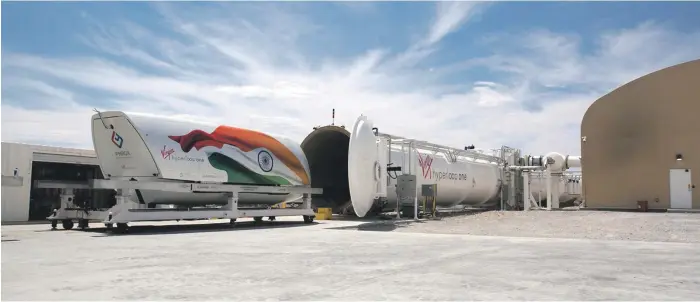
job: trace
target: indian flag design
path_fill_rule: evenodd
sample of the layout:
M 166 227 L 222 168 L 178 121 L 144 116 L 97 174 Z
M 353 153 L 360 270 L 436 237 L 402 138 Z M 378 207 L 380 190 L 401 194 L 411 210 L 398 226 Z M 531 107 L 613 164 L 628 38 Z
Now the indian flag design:
M 194 149 L 206 152 L 209 163 L 215 168 L 226 172 L 230 183 L 242 183 L 275 185 L 310 184 L 310 178 L 307 171 L 299 158 L 280 141 L 266 134 L 251 130 L 226 126 L 220 126 L 210 133 L 200 130 L 194 130 L 184 135 L 178 136 L 167 136 L 172 140 L 178 143 L 184 153 Z

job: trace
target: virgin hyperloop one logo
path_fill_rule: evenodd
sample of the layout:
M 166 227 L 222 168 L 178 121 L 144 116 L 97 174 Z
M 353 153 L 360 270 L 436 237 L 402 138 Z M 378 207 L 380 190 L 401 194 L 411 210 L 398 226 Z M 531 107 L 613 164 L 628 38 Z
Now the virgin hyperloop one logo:
M 431 173 L 433 158 L 432 158 L 428 155 L 424 156 L 423 158 L 419 152 L 418 155 L 419 164 L 422 170 L 423 177 L 427 179 L 429 178 L 432 179 L 432 173 Z
M 418 158 L 419 164 L 422 170 L 423 177 L 426 179 L 435 179 L 436 181 L 449 180 L 457 180 L 464 181 L 468 179 L 466 173 L 460 173 L 446 172 L 434 171 L 432 168 L 432 164 L 434 159 L 429 154 L 424 157 L 418 152 Z
M 175 151 L 173 148 L 167 149 L 167 147 L 165 144 L 163 148 L 161 151 L 162 158 L 167 160 L 171 158 L 171 156 Z
M 162 149 L 160 151 L 161 155 L 164 160 L 182 161 L 191 162 L 203 162 L 206 160 L 203 158 L 191 157 L 186 154 L 182 155 L 178 155 L 174 153 L 177 152 L 173 149 L 175 148 L 170 148 L 169 149 L 167 145 L 164 145 Z

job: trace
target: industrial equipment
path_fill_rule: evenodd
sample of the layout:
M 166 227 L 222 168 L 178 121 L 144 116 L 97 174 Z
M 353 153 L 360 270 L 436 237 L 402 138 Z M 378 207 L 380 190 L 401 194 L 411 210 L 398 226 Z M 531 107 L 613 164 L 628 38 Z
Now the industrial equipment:
M 524 159 L 510 147 L 507 156 L 486 155 L 471 148 L 458 149 L 418 140 L 401 137 L 380 132 L 367 117 L 361 116 L 355 123 L 351 132 L 340 126 L 316 127 L 304 140 L 301 145 L 308 159 L 312 177 L 312 186 L 324 189 L 323 196 L 313 196 L 313 203 L 319 206 L 332 207 L 335 212 L 342 212 L 351 207 L 359 217 L 371 212 L 384 212 L 398 210 L 404 212 L 408 200 L 418 194 L 418 188 L 425 184 L 437 184 L 440 188 L 435 199 L 436 207 L 446 208 L 462 205 L 481 207 L 496 205 L 500 199 L 515 199 L 515 195 L 522 193 L 522 174 L 516 170 L 511 171 L 506 167 L 530 165 L 534 167 L 526 172 L 536 175 L 546 168 L 540 157 L 534 165 L 529 157 Z M 400 181 L 404 181 L 403 174 L 417 177 L 415 193 L 398 196 Z M 533 181 L 532 192 L 546 200 L 547 181 Z M 565 192 L 566 181 L 563 177 L 554 182 L 561 188 L 557 192 Z M 577 157 L 569 156 L 566 168 L 576 166 Z M 556 164 L 561 161 L 553 152 L 550 156 Z M 511 191 L 507 192 L 509 185 L 515 185 Z M 568 198 L 562 193 L 561 198 Z M 512 198 L 506 194 L 514 194 Z
M 62 206 L 49 219 L 55 222 L 78 219 L 83 227 L 86 219 L 101 219 L 107 226 L 116 223 L 123 228 L 130 221 L 221 218 L 254 217 L 300 215 L 309 223 L 316 216 L 311 207 L 332 209 L 336 212 L 350 207 L 356 215 L 362 217 L 372 212 L 401 211 L 406 217 L 411 210 L 417 218 L 420 206 L 424 212 L 461 205 L 480 207 L 496 205 L 499 200 L 518 205 L 526 205 L 524 190 L 524 173 L 531 175 L 547 175 L 543 186 L 528 179 L 529 192 L 547 191 L 548 200 L 566 192 L 565 170 L 580 164 L 580 158 L 551 153 L 546 156 L 521 158 L 517 149 L 503 147 L 500 156 L 484 154 L 469 147 L 458 149 L 380 132 L 366 116 L 359 116 L 350 133 L 342 126 L 315 127 L 299 146 L 289 139 L 242 128 L 190 122 L 141 114 L 127 114 L 117 111 L 97 112 L 92 118 L 93 142 L 105 180 L 94 180 L 87 184 L 62 184 L 42 182 L 37 187 L 63 188 Z M 87 212 L 73 205 L 71 191 L 75 188 L 112 188 L 117 190 L 117 205 L 109 210 Z M 418 201 L 419 193 L 422 200 L 431 202 L 431 206 L 422 206 Z
M 428 217 L 437 217 L 437 205 L 436 201 L 437 195 L 437 184 L 423 184 L 421 190 L 421 195 L 423 203 L 422 204 L 422 208 L 423 216 Z
M 309 168 L 305 155 L 299 146 L 288 139 L 242 128 L 189 122 L 139 114 L 127 114 L 117 111 L 95 113 L 92 118 L 92 132 L 95 149 L 105 180 L 93 180 L 88 183 L 70 183 L 38 182 L 37 187 L 64 189 L 61 205 L 48 219 L 53 221 L 53 226 L 62 220 L 65 228 L 72 228 L 72 219 L 78 219 L 82 228 L 88 219 L 100 219 L 109 227 L 116 223 L 119 229 L 125 229 L 128 222 L 139 221 L 190 219 L 227 218 L 232 222 L 241 217 L 253 217 L 259 221 L 265 216 L 303 216 L 306 222 L 313 221 L 315 214 L 312 209 L 310 197 L 312 193 L 322 193 L 321 189 L 311 189 Z M 110 209 L 88 212 L 74 206 L 72 192 L 74 188 L 117 189 L 116 205 Z M 280 203 L 286 203 L 285 208 L 271 208 Z
M 440 189 L 435 200 L 437 206 L 450 207 L 460 204 L 479 206 L 497 201 L 500 187 L 500 161 L 498 157 L 479 153 L 478 151 L 458 149 L 422 141 L 381 133 L 366 116 L 361 116 L 355 123 L 351 132 L 336 126 L 319 127 L 306 137 L 301 146 L 308 159 L 312 177 L 311 186 L 324 188 L 324 197 L 313 197 L 325 206 L 343 210 L 350 201 L 356 215 L 363 217 L 371 210 L 380 207 L 377 211 L 396 211 L 398 178 L 402 175 L 415 175 L 416 185 L 413 196 L 418 194 L 417 188 L 424 184 L 438 184 Z
M 417 210 L 416 205 L 417 191 L 416 193 L 417 185 L 417 179 L 416 175 L 405 174 L 397 176 L 396 194 L 397 198 L 397 205 L 396 209 L 400 209 L 399 210 L 400 215 L 406 217 L 410 217 L 414 216 L 414 212 Z

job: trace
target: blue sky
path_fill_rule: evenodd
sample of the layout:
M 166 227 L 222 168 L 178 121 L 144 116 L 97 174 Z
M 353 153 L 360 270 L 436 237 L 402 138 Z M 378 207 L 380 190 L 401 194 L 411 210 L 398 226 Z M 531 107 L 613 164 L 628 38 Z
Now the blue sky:
M 700 58 L 700 2 L 306 2 L 211 2 L 207 3 L 177 2 L 2 2 L 2 140 L 91 148 L 89 118 L 92 109 L 134 111 L 221 123 L 287 135 L 300 142 L 313 126 L 330 123 L 331 108 L 336 108 L 337 122 L 350 126 L 360 113 L 368 115 L 382 131 L 458 147 L 471 144 L 484 149 L 497 148 L 504 144 L 537 154 L 554 151 L 578 155 L 580 118 L 592 102 L 609 91 L 640 76 L 665 67 Z

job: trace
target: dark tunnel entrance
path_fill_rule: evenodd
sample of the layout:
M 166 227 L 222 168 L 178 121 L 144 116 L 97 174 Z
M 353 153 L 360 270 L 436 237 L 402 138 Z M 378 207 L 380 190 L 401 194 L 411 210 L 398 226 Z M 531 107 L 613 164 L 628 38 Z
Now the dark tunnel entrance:
M 326 126 L 319 128 L 307 136 L 302 143 L 301 147 L 307 158 L 310 169 L 312 188 L 323 188 L 323 194 L 312 196 L 312 202 L 315 207 L 322 207 L 333 208 L 333 212 L 337 213 L 350 204 L 350 197 L 348 181 L 348 153 L 350 133 L 342 127 L 334 126 Z

